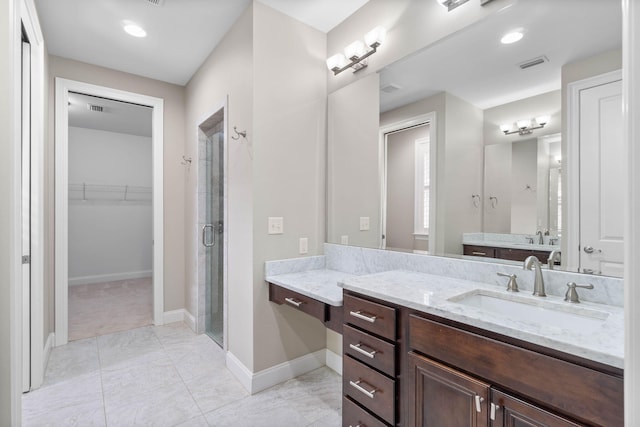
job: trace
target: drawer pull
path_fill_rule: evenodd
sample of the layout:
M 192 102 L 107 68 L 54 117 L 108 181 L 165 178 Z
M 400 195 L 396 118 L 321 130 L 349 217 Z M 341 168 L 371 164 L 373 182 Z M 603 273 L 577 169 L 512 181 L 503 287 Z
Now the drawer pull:
M 375 388 L 370 391 L 367 390 L 361 386 L 359 385 L 362 384 L 367 384 L 359 380 L 357 381 L 351 381 L 349 382 L 352 387 L 356 388 L 356 389 L 370 398 L 374 398 L 377 391 Z
M 493 403 L 491 403 L 490 408 L 491 406 L 490 413 L 490 419 L 493 421 L 497 420 L 496 419 L 496 411 L 500 409 L 500 406 Z
M 285 298 L 285 301 L 290 304 L 296 307 L 300 307 L 304 302 L 302 301 L 298 301 L 293 298 Z
M 481 256 L 486 256 L 486 253 L 484 252 L 473 251 L 472 254 L 472 255 Z
M 359 319 L 364 320 L 368 322 L 373 323 L 376 321 L 377 317 L 375 316 L 369 316 L 365 315 L 360 311 L 350 311 L 350 315 Z
M 363 344 L 359 343 L 355 345 L 353 344 L 349 344 L 349 347 L 355 351 L 356 351 L 365 356 L 374 359 L 377 352 L 377 350 L 373 350 L 369 352 L 365 350 L 361 347 L 362 345 Z

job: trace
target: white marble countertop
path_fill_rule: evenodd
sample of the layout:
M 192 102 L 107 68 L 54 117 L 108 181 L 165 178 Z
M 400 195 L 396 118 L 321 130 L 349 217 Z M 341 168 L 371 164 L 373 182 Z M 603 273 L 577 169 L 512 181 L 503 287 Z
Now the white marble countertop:
M 339 282 L 356 276 L 352 274 L 326 269 L 318 269 L 292 273 L 268 276 L 264 280 L 290 290 L 334 306 L 342 306 L 343 302 L 343 295 L 342 288 L 338 284 Z
M 619 368 L 624 368 L 624 314 L 622 308 L 613 306 L 585 302 L 570 305 L 571 310 L 583 310 L 595 312 L 608 313 L 607 319 L 593 329 L 581 330 L 573 325 L 545 324 L 532 320 L 514 320 L 508 316 L 448 300 L 480 288 L 490 294 L 502 295 L 505 299 L 513 299 L 514 294 L 507 292 L 501 287 L 465 280 L 401 270 L 396 270 L 363 276 L 343 277 L 340 284 L 345 289 L 455 321 L 560 351 Z M 556 305 L 561 310 L 569 305 L 562 297 L 550 296 L 543 298 L 533 296 L 528 292 L 516 293 L 518 299 L 524 298 L 534 305 L 539 302 Z

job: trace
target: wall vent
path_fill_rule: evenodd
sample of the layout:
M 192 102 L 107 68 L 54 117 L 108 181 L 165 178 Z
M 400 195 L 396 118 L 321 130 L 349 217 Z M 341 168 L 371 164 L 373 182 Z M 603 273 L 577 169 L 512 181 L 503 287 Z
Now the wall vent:
M 145 0 L 147 3 L 156 6 L 163 6 L 165 0 Z
M 87 104 L 88 110 L 95 112 L 103 112 L 104 108 L 103 106 L 92 104 Z
M 396 84 L 391 83 L 383 85 L 380 89 L 381 91 L 387 93 L 391 93 L 397 91 L 401 89 L 401 86 L 400 86 Z
M 523 70 L 529 68 L 542 64 L 546 62 L 550 62 L 546 56 L 542 55 L 542 56 L 537 57 L 523 62 L 517 65 Z

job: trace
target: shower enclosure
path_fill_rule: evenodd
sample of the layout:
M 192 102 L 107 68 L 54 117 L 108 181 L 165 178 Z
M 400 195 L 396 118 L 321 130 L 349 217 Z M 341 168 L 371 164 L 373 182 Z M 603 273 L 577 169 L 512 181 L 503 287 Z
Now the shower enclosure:
M 199 125 L 198 132 L 198 157 L 198 209 L 200 237 L 198 247 L 199 276 L 198 331 L 207 333 L 220 346 L 224 347 L 225 335 L 225 230 L 225 193 L 225 164 L 224 109 L 221 109 Z

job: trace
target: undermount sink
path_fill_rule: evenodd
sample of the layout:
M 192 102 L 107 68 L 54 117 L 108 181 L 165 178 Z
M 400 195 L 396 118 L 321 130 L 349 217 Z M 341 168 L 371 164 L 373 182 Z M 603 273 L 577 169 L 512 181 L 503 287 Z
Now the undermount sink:
M 468 306 L 477 308 L 488 313 L 504 315 L 515 321 L 524 321 L 537 323 L 548 327 L 569 330 L 583 333 L 593 331 L 600 327 L 608 317 L 610 313 L 567 303 L 550 301 L 543 298 L 508 294 L 480 289 L 450 298 L 449 301 Z

